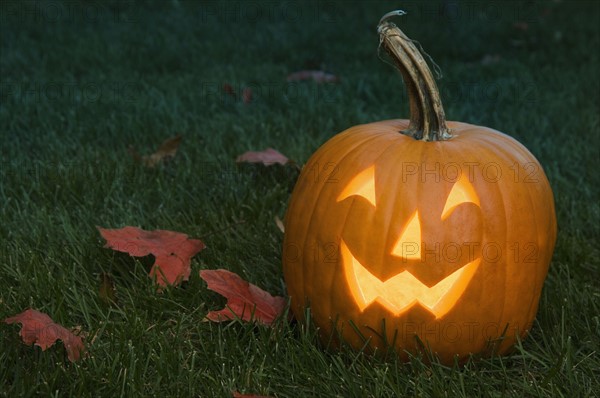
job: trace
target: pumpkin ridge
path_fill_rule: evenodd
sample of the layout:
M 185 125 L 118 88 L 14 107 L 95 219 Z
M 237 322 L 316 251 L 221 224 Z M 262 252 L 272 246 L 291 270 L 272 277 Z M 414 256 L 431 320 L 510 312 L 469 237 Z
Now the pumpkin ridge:
M 527 227 L 532 228 L 531 235 L 536 240 L 535 244 L 536 250 L 539 254 L 539 237 L 538 226 L 540 217 L 539 212 L 547 210 L 545 206 L 535 206 L 533 198 L 533 194 L 531 186 L 525 184 L 523 195 L 521 195 L 521 200 L 527 200 L 528 207 L 533 210 L 529 213 L 533 219 L 533 222 L 529 223 Z M 543 281 L 536 278 L 534 286 L 529 287 L 539 293 L 531 295 L 531 299 L 526 307 L 528 307 L 526 319 L 534 319 L 539 303 L 539 294 L 543 286 Z M 530 152 L 521 144 L 513 138 L 508 136 L 511 140 L 509 142 L 513 151 L 518 150 L 522 159 L 531 161 L 533 160 L 537 162 L 534 155 Z M 498 151 L 503 153 L 506 159 L 510 159 L 513 153 L 509 152 L 507 148 L 503 146 L 499 146 Z M 540 259 L 536 259 L 534 263 L 523 263 L 523 266 L 535 266 L 535 270 L 539 272 L 539 268 L 541 268 Z M 547 179 L 540 166 L 539 171 L 541 174 L 539 178 Z M 522 257 L 524 253 L 521 249 L 517 257 Z M 519 324 L 521 328 L 529 327 L 529 325 Z M 526 258 L 517 258 L 522 262 Z M 522 334 L 526 330 L 521 330 Z M 517 159 L 515 163 L 519 162 Z M 533 274 L 537 274 L 535 271 Z

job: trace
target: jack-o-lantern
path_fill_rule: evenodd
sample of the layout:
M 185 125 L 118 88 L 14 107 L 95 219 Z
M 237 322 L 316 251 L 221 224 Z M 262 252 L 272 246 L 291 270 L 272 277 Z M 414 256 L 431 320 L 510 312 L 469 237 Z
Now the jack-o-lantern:
M 358 349 L 384 349 L 392 347 L 403 358 L 424 348 L 434 353 L 445 363 L 465 359 L 470 354 L 504 354 L 527 333 L 534 319 L 556 239 L 556 223 L 552 191 L 540 164 L 526 148 L 509 136 L 488 128 L 457 122 L 446 122 L 437 88 L 425 61 L 412 43 L 399 29 L 384 18 L 378 28 L 383 46 L 399 66 L 409 93 L 411 120 L 391 120 L 355 126 L 330 139 L 307 162 L 294 189 L 286 216 L 283 259 L 284 275 L 294 314 L 302 322 L 306 304 L 310 306 L 312 317 L 325 339 L 338 338 Z

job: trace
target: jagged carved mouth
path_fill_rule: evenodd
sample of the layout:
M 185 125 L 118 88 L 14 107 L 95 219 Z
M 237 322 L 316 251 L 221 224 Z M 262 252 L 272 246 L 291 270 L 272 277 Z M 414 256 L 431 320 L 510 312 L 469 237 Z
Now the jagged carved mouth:
M 430 288 L 409 272 L 405 270 L 386 280 L 382 281 L 367 270 L 355 257 L 342 239 L 340 247 L 343 265 L 348 285 L 359 308 L 363 311 L 374 302 L 377 302 L 397 316 L 406 311 L 418 303 L 428 310 L 438 318 L 443 316 L 452 309 L 464 292 L 478 268 L 481 258 L 473 260 L 446 277 Z

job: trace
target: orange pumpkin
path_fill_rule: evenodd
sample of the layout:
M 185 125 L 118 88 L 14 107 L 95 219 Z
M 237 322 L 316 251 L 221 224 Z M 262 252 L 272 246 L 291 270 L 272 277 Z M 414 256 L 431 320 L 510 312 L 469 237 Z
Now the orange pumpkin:
M 388 120 L 352 127 L 327 141 L 307 162 L 294 189 L 286 215 L 283 260 L 284 275 L 295 316 L 302 322 L 307 304 L 324 340 L 339 338 L 356 349 L 381 350 L 392 348 L 403 358 L 427 348 L 444 363 L 463 360 L 471 354 L 504 354 L 530 329 L 537 310 L 540 294 L 552 255 L 556 237 L 556 221 L 552 191 L 540 164 L 526 148 L 510 136 L 489 128 L 458 122 L 446 122 L 438 91 L 430 71 L 418 50 L 398 28 L 387 21 L 388 14 L 378 26 L 382 45 L 399 66 L 409 93 L 410 120 Z

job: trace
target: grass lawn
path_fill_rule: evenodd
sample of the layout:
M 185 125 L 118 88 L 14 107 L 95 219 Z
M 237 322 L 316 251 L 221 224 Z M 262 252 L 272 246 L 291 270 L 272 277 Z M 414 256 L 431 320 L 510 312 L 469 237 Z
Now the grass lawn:
M 246 151 L 274 147 L 302 165 L 325 140 L 355 124 L 408 116 L 407 97 L 398 71 L 378 58 L 376 25 L 382 15 L 398 6 L 398 2 L 262 2 L 38 0 L 0 1 L 0 218 L 0 320 L 34 307 L 69 328 L 78 327 L 85 333 L 89 357 L 70 364 L 60 343 L 44 352 L 21 343 L 17 326 L 0 323 L 0 396 L 175 396 L 230 397 L 232 391 L 281 397 L 506 396 L 596 396 L 600 390 L 600 204 L 598 157 L 600 145 L 600 29 L 600 4 L 594 1 L 484 2 L 401 2 L 408 15 L 395 21 L 409 37 L 417 39 L 444 72 L 439 84 L 448 119 L 492 127 L 516 137 L 541 161 L 554 191 L 559 230 L 557 244 L 531 334 L 509 357 L 471 361 L 461 368 L 371 357 L 346 350 L 331 352 L 320 348 L 314 328 L 281 321 L 274 329 L 242 323 L 216 324 L 202 321 L 208 311 L 221 308 L 226 299 L 208 289 L 197 273 L 202 269 L 227 268 L 275 295 L 286 295 L 281 266 L 282 234 L 272 220 L 283 217 L 298 171 L 292 167 L 235 166 L 235 157 Z M 150 262 L 105 249 L 96 227 L 119 228 L 127 225 L 178 231 L 203 240 L 208 247 L 193 259 L 190 281 L 157 294 L 147 273 Z M 127 150 L 130 145 L 143 154 L 152 153 L 163 140 L 180 133 L 185 138 L 173 163 L 152 170 L 135 163 Z M 287 74 L 302 69 L 323 69 L 340 77 L 338 84 L 286 83 Z M 106 303 L 99 291 L 103 274 L 114 280 L 116 304 Z M 248 104 L 220 89 L 226 82 L 237 92 L 251 87 L 254 99 Z

